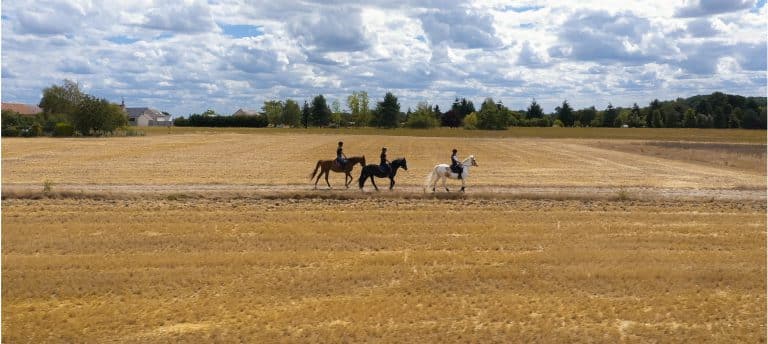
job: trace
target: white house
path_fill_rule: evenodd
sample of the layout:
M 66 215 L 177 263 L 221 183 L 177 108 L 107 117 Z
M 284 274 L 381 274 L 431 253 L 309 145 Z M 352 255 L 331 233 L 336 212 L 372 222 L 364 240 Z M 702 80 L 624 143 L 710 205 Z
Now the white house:
M 235 112 L 231 115 L 234 116 L 241 116 L 245 115 L 250 116 L 260 115 L 259 111 L 240 108 Z
M 125 108 L 129 119 L 129 124 L 136 126 L 171 126 L 172 124 L 171 116 L 154 109 L 145 107 L 140 107 L 136 108 Z

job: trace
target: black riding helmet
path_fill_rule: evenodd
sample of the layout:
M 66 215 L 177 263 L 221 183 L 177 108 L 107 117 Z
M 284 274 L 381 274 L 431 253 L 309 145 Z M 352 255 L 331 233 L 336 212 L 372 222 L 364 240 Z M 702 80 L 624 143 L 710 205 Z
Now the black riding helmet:
M 340 140 L 338 143 L 339 146 L 342 146 L 343 144 L 342 140 L 341 142 Z
M 457 153 L 457 149 L 454 148 L 452 151 L 453 153 Z

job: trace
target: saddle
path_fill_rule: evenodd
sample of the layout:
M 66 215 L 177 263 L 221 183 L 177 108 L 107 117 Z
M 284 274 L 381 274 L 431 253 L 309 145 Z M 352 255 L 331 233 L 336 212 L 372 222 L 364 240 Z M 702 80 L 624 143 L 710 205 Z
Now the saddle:
M 461 167 L 458 165 L 451 165 L 450 168 L 451 172 L 456 173 L 460 173 Z

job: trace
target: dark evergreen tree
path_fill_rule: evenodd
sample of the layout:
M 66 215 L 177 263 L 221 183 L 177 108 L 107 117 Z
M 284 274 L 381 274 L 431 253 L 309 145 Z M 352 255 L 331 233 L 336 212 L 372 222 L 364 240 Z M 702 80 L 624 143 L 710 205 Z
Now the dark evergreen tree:
M 542 108 L 536 101 L 534 97 L 526 112 L 526 118 L 529 119 L 543 118 L 544 114 Z
M 618 116 L 618 112 L 616 108 L 615 109 L 611 103 L 610 102 L 603 114 L 603 118 L 602 125 L 604 127 L 613 127 L 615 124 L 616 120 Z
M 573 110 L 566 100 L 564 100 L 561 106 L 556 107 L 555 111 L 556 113 L 556 119 L 558 119 L 562 122 L 564 126 L 568 127 L 572 127 L 574 123 L 574 117 Z
M 311 111 L 311 122 L 314 126 L 323 127 L 327 126 L 330 122 L 331 115 L 331 111 L 323 95 L 322 94 L 315 97 L 312 104 Z
M 311 109 L 307 101 L 305 100 L 302 108 L 301 121 L 302 125 L 306 128 L 310 125 L 311 113 Z
M 392 94 L 391 92 L 387 92 L 382 102 L 377 103 L 377 114 L 379 121 L 378 125 L 382 127 L 389 128 L 394 128 L 398 126 L 398 116 L 400 112 L 400 105 L 398 102 L 397 97 Z

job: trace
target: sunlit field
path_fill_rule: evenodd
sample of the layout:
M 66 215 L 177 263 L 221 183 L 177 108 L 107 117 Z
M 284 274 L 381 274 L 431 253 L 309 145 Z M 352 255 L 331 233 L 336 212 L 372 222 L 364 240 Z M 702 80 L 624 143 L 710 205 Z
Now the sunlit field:
M 420 187 L 435 164 L 449 162 L 451 149 L 457 147 L 462 158 L 474 154 L 480 166 L 472 170 L 467 182 L 471 186 L 548 186 L 704 188 L 765 188 L 765 144 L 724 143 L 705 144 L 695 150 L 657 145 L 651 150 L 641 148 L 657 141 L 645 141 L 578 139 L 429 137 L 407 136 L 285 133 L 262 131 L 237 133 L 215 131 L 139 137 L 80 139 L 25 138 L 3 139 L 3 185 L 25 184 L 38 189 L 46 181 L 60 186 L 70 184 L 111 185 L 128 184 L 140 189 L 142 185 L 218 184 L 237 185 L 291 185 L 307 189 L 317 159 L 334 159 L 336 141 L 344 140 L 347 156 L 365 155 L 368 163 L 377 164 L 381 147 L 388 146 L 390 159 L 406 157 L 409 170 L 398 174 L 398 185 Z M 338 188 L 343 185 L 343 175 L 333 173 L 330 184 Z M 690 156 L 701 150 L 717 155 L 715 160 L 706 155 L 696 159 Z M 704 137 L 715 130 L 699 130 Z M 359 165 L 352 174 L 357 179 L 360 170 Z M 730 139 L 737 142 L 743 137 L 734 135 Z M 741 130 L 745 136 L 753 131 Z
M 648 140 L 623 129 L 565 131 L 525 128 L 500 132 L 441 130 L 258 130 L 175 128 L 159 128 L 142 137 L 82 138 L 15 138 L 2 140 L 2 342 L 141 342 L 334 342 L 766 342 L 766 172 L 765 131 L 695 130 L 647 130 Z M 389 147 L 390 158 L 407 157 L 409 170 L 399 172 L 394 192 L 343 188 L 343 175 L 331 174 L 329 191 L 322 180 L 317 191 L 309 179 L 318 159 L 332 159 L 338 141 L 343 139 L 347 155 L 365 155 L 369 163 L 377 163 L 381 146 Z M 452 192 L 424 190 L 425 178 L 435 164 L 448 162 L 453 147 L 463 157 L 474 154 L 480 166 L 472 168 L 466 194 L 459 194 L 457 180 L 449 183 Z M 479 137 L 456 137 L 455 132 Z
M 765 342 L 765 309 L 765 203 L 756 201 L 718 202 L 650 201 L 452 200 L 290 200 L 224 199 L 170 200 L 160 198 L 144 200 L 31 200 L 9 199 L 3 200 L 3 341 L 8 342 L 275 342 L 364 342 L 620 342 Z

